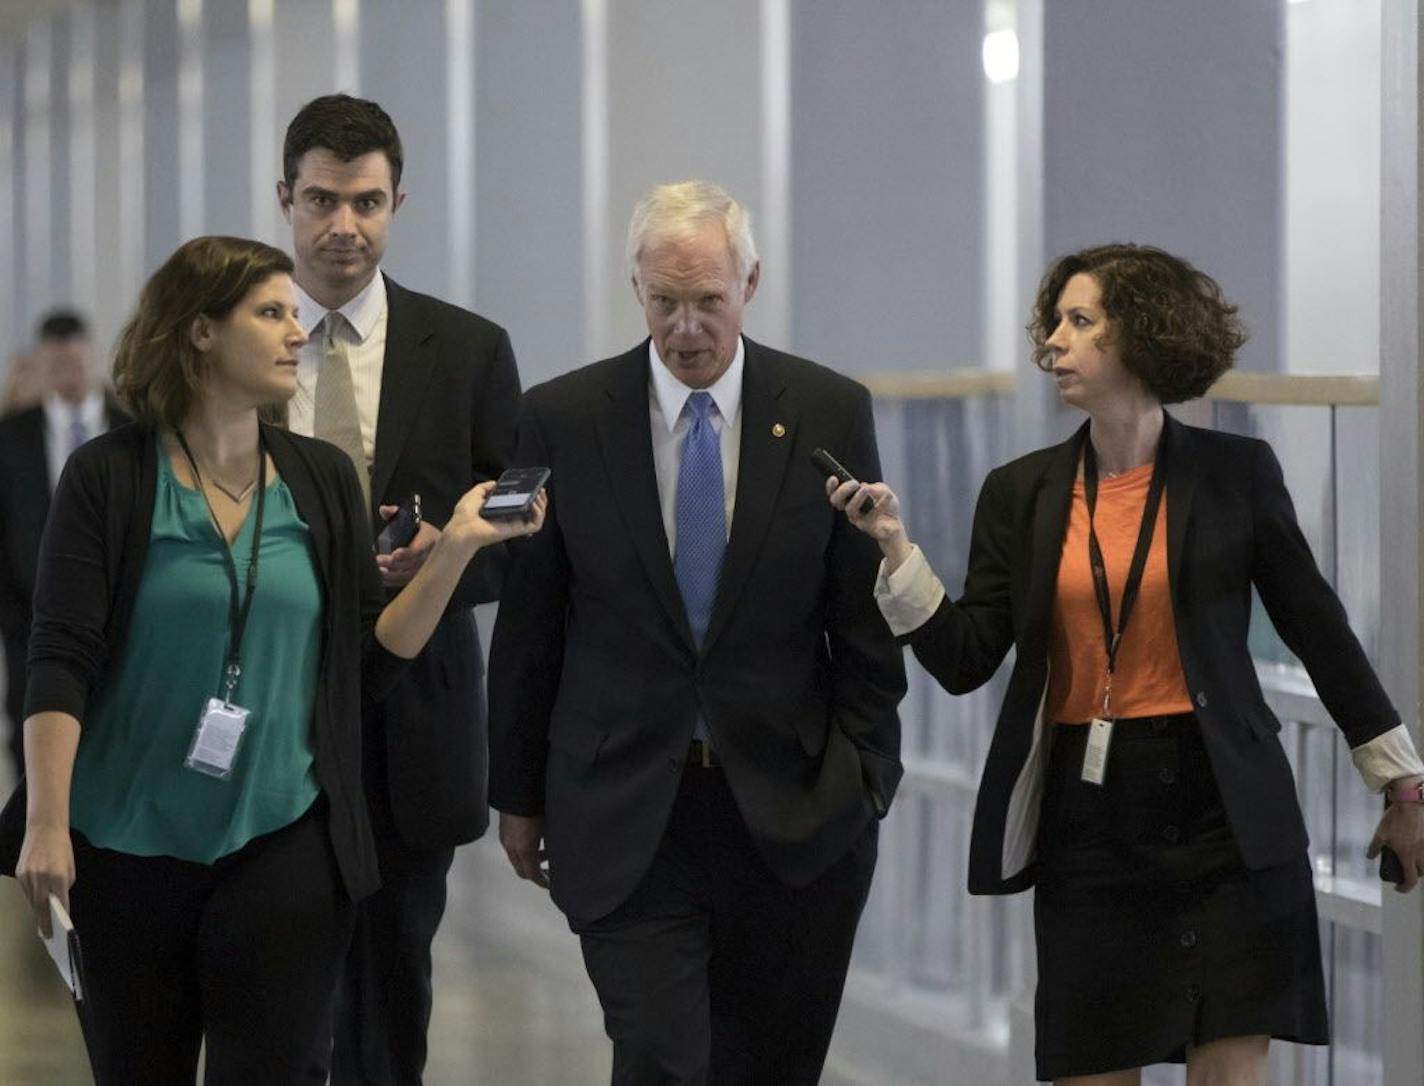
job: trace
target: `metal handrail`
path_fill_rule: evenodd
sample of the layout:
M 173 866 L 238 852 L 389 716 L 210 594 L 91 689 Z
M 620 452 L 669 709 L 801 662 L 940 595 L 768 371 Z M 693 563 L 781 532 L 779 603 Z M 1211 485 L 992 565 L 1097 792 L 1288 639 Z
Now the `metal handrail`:
M 1232 370 L 1223 375 L 1204 396 L 1206 400 L 1264 405 L 1317 406 L 1379 406 L 1379 377 L 1371 374 L 1289 374 Z M 892 399 L 952 399 L 986 395 L 1013 395 L 1018 380 L 1015 371 L 963 367 L 943 370 L 918 370 L 878 373 L 859 378 L 875 397 Z

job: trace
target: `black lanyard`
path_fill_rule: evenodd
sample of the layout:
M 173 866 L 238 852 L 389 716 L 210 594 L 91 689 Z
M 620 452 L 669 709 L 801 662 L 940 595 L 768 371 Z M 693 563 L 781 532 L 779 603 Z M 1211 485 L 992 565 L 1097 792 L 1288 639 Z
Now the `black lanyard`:
M 1095 530 L 1094 519 L 1098 486 L 1098 476 L 1096 455 L 1090 436 L 1084 445 L 1083 464 L 1086 503 L 1089 517 L 1089 555 L 1096 597 L 1102 621 L 1107 652 L 1107 684 L 1104 700 L 1104 717 L 1109 715 L 1109 703 L 1118 650 L 1132 610 L 1139 592 L 1165 486 L 1166 445 L 1165 426 L 1155 454 L 1153 471 L 1140 525 L 1135 549 L 1124 588 L 1116 631 L 1113 627 L 1110 592 L 1103 555 Z
M 257 451 L 259 466 L 253 539 L 246 577 L 246 595 L 239 604 L 240 594 L 235 563 L 224 532 L 203 486 L 196 461 L 181 431 L 176 430 L 177 438 L 186 456 L 199 490 L 203 497 L 222 547 L 225 568 L 230 584 L 230 603 L 229 612 L 230 640 L 229 651 L 224 670 L 224 701 L 229 705 L 241 674 L 240 649 L 258 578 L 258 564 L 262 533 L 267 473 L 265 447 L 259 427 Z

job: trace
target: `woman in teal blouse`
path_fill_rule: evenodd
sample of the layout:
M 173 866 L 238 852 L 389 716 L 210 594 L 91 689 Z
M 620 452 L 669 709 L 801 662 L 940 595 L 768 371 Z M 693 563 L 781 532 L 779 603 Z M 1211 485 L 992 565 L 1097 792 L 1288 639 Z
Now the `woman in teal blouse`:
M 276 1084 L 325 1081 L 331 992 L 352 926 L 352 903 L 376 887 L 378 876 L 360 784 L 360 701 L 381 691 L 428 639 L 469 559 L 483 546 L 537 530 L 544 516 L 542 495 L 529 522 L 486 522 L 479 513 L 490 482 L 465 494 L 416 578 L 387 605 L 371 549 L 369 521 L 354 468 L 344 452 L 269 424 L 296 389 L 295 353 L 305 338 L 296 319 L 289 257 L 258 242 L 208 236 L 184 244 L 150 280 L 116 350 L 115 381 L 137 422 L 90 443 L 72 456 L 59 483 L 41 551 L 26 707 L 27 781 L 0 816 L 0 865 L 15 871 L 44 931 L 49 929 L 51 895 L 71 911 L 85 956 L 80 1020 L 98 1083 L 193 1083 L 200 1044 L 206 1044 L 206 1082 Z

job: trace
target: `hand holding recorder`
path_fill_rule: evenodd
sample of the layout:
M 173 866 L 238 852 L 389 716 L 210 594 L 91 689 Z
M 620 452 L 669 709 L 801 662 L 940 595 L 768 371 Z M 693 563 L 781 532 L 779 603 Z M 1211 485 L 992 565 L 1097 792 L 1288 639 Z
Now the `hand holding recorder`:
M 860 483 L 826 450 L 817 448 L 811 455 L 812 464 L 827 476 L 825 488 L 832 507 L 845 511 L 850 523 L 879 543 L 889 571 L 893 572 L 910 555 L 912 547 L 900 519 L 898 498 L 885 483 Z

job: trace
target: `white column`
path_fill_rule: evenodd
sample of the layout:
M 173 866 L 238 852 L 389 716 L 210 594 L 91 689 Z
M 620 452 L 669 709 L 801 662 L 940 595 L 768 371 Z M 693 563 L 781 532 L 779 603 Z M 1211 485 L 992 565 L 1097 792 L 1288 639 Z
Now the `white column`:
M 607 7 L 606 0 L 580 0 L 583 68 L 582 118 L 583 262 L 585 282 L 585 357 L 596 358 L 611 349 L 609 311 L 611 294 L 608 275 L 610 235 L 609 182 L 609 141 Z
M 332 0 L 333 5 L 334 49 L 334 86 L 336 91 L 356 95 L 360 94 L 360 0 Z
M 119 66 L 118 89 L 119 158 L 116 181 L 119 191 L 119 281 L 134 298 L 144 277 L 146 225 L 145 198 L 144 115 L 144 5 L 141 0 L 124 0 L 119 11 Z
M 24 52 L 23 95 L 25 120 L 23 133 L 25 170 L 24 185 L 25 232 L 24 270 L 28 311 L 20 316 L 27 326 L 44 309 L 54 303 L 51 258 L 52 233 L 50 115 L 50 93 L 53 38 L 50 18 L 37 18 L 28 27 Z
M 765 272 L 757 296 L 753 316 L 758 336 L 768 344 L 786 349 L 791 343 L 791 161 L 791 26 L 789 0 L 761 0 L 762 182 L 761 214 L 754 227 Z
M 1424 611 L 1420 601 L 1419 574 L 1424 565 L 1424 515 L 1418 490 L 1424 475 L 1424 445 L 1420 438 L 1424 396 L 1424 354 L 1421 350 L 1421 258 L 1419 209 L 1424 170 L 1418 101 L 1421 51 L 1418 0 L 1390 0 L 1384 6 L 1382 88 L 1380 378 L 1381 551 L 1380 580 L 1381 617 L 1380 650 L 1381 677 L 1419 744 L 1421 740 L 1421 646 L 1424 642 Z M 1385 1086 L 1419 1086 L 1424 1051 L 1424 894 L 1401 895 L 1383 892 L 1383 1053 Z
M 251 226 L 253 238 L 275 243 L 279 236 L 279 217 L 274 183 L 282 174 L 281 155 L 275 117 L 276 84 L 274 26 L 274 0 L 248 0 L 249 31 L 251 56 L 250 85 L 249 138 L 251 171 Z
M 185 241 L 204 232 L 206 159 L 204 151 L 204 127 L 203 0 L 177 0 L 178 30 L 178 152 L 179 236 Z
M 95 321 L 98 293 L 98 271 L 96 214 L 97 192 L 97 164 L 95 130 L 95 19 L 92 7 L 77 4 L 68 11 L 69 29 L 68 105 L 69 125 L 69 236 L 72 301 L 91 321 Z
M 450 300 L 462 306 L 474 306 L 476 294 L 474 247 L 475 242 L 476 186 L 475 160 L 476 150 L 475 116 L 476 68 L 474 0 L 446 0 L 445 10 L 446 28 L 447 153 L 450 275 Z
M 5 210 L 0 215 L 0 380 L 7 379 L 10 355 L 25 343 L 25 331 L 17 325 L 16 298 L 18 293 L 17 270 L 18 265 L 17 240 L 13 213 L 15 195 L 14 180 L 18 163 L 13 106 L 17 99 L 16 89 L 17 69 L 14 49 L 0 50 L 0 209 Z

